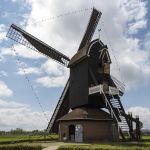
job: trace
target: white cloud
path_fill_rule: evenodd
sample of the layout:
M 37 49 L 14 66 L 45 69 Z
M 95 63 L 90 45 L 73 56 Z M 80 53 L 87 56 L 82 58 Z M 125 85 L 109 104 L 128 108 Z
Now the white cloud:
M 148 2 L 147 0 L 145 1 L 135 0 L 129 1 L 131 0 L 123 0 L 121 4 L 123 12 L 125 13 L 128 18 L 127 17 L 128 21 L 127 27 L 128 25 L 129 29 L 128 33 L 131 34 L 137 33 L 139 29 L 146 28 L 146 25 L 147 21 L 145 17 L 146 17 L 147 12 L 147 8 L 146 6 Z
M 12 2 L 16 2 L 18 0 L 11 0 Z
M 145 20 L 142 20 L 138 21 L 139 22 L 129 24 L 129 33 L 137 33 L 139 29 L 144 28 L 146 27 L 147 23 L 147 21 Z
M 33 67 L 30 67 L 26 68 L 19 68 L 17 74 L 21 75 L 25 75 L 26 73 L 26 75 L 31 74 L 35 74 L 40 75 L 42 73 L 40 69 L 38 68 Z
M 30 74 L 43 75 L 44 73 L 44 76 L 38 77 L 39 78 L 35 79 L 35 82 L 44 87 L 50 88 L 53 87 L 60 87 L 64 86 L 66 81 L 67 81 L 69 73 L 69 69 L 65 67 L 50 59 L 51 60 L 44 61 L 46 62 L 42 64 L 39 68 L 35 67 L 28 67 L 28 65 L 22 62 L 21 65 L 19 62 L 19 68 L 17 72 L 18 75 L 23 75 L 27 74 L 26 75 Z
M 63 77 L 53 77 L 43 76 L 45 77 L 41 77 L 37 79 L 36 80 L 37 83 L 44 87 L 50 88 L 55 87 L 63 87 L 65 85 L 66 81 L 67 81 L 65 77 L 61 76 Z
M 150 116 L 150 109 L 145 107 L 137 106 L 136 107 L 132 107 L 127 110 L 127 112 L 132 112 L 135 118 L 136 115 L 138 115 L 140 119 L 143 123 L 143 128 L 146 129 L 150 129 L 150 118 L 149 120 Z
M 14 92 L 10 89 L 8 87 L 5 83 L 5 82 L 0 80 L 0 97 L 8 97 L 12 95 L 13 93 Z
M 15 109 L 16 108 L 21 108 L 26 106 L 27 107 L 29 106 L 24 104 L 23 104 L 15 102 L 16 101 L 12 101 L 4 100 L 0 99 L 0 108 L 2 109 L 6 108 L 4 109 L 10 108 L 14 109 L 13 108 Z
M 0 71 L 0 76 L 7 77 L 8 75 L 8 73 L 4 71 Z
M 149 31 L 146 35 L 143 43 L 141 43 L 143 47 L 144 45 L 144 49 L 148 51 L 150 55 L 149 47 L 150 49 L 150 33 Z
M 125 42 L 126 44 L 123 49 L 118 49 L 117 55 L 118 60 L 121 71 L 120 73 L 127 87 L 127 89 L 138 88 L 139 83 L 142 86 L 150 84 L 150 71 L 149 62 L 150 52 L 145 49 L 147 48 L 141 48 L 141 41 L 137 40 L 139 39 L 133 39 L 129 38 L 124 40 L 124 44 Z M 116 67 L 114 63 L 112 65 L 112 73 L 119 78 L 119 74 L 116 70 L 115 67 Z M 113 62 L 115 62 L 114 58 L 113 57 Z
M 19 44 L 15 44 L 13 49 L 12 47 L 8 48 L 1 47 L 0 54 L 1 52 L 1 56 L 15 56 L 16 58 L 16 54 L 20 57 L 31 59 L 35 59 L 44 58 L 46 57 L 41 54 L 37 52 L 26 47 Z
M 41 70 L 47 74 L 46 76 L 41 77 L 37 79 L 36 78 L 36 82 L 42 86 L 49 88 L 54 87 L 63 87 L 67 81 L 69 74 L 69 69 L 63 66 L 52 60 L 48 60 L 42 65 L 41 66 Z
M 6 28 L 4 24 L 0 24 L 0 43 L 4 40 L 6 39 Z
M 45 112 L 45 116 L 43 113 L 44 112 L 33 111 L 30 106 L 25 104 L 19 103 L 12 101 L 0 100 L 0 130 L 8 130 L 18 128 L 22 128 L 26 130 L 32 130 L 39 129 L 41 130 L 46 129 L 49 120 L 51 116 L 51 112 Z M 45 117 L 46 114 L 47 117 Z
M 52 76 L 57 76 L 55 77 L 59 76 L 63 76 L 68 74 L 69 72 L 68 73 L 69 69 L 64 66 L 63 66 L 52 60 L 48 60 L 43 64 L 41 65 L 41 69 L 49 75 Z

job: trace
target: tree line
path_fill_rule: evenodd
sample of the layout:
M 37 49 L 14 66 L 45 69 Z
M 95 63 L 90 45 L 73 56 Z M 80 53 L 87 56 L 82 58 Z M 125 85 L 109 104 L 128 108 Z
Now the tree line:
M 20 128 L 15 128 L 17 129 L 12 129 L 9 131 L 1 131 L 0 129 L 0 135 L 25 135 L 30 134 L 39 135 L 43 135 L 44 131 L 45 130 L 37 130 L 27 131 Z

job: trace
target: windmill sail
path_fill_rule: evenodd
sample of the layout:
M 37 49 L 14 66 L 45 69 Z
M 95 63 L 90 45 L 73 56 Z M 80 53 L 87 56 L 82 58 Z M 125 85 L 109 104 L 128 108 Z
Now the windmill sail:
M 59 119 L 63 116 L 69 112 L 69 90 L 70 80 L 68 80 L 65 87 L 59 100 L 52 116 L 46 130 L 47 130 L 48 133 L 58 133 L 58 119 Z
M 97 10 L 94 8 L 93 9 L 89 22 L 84 35 L 79 47 L 79 51 L 81 49 L 88 44 L 91 40 L 96 28 L 102 13 Z
M 70 60 L 68 57 L 61 53 L 45 43 L 41 41 L 25 31 L 13 24 L 10 27 L 10 28 L 7 34 L 7 37 L 27 47 L 34 50 L 38 50 L 37 51 L 42 53 L 56 61 L 66 66 L 67 66 Z

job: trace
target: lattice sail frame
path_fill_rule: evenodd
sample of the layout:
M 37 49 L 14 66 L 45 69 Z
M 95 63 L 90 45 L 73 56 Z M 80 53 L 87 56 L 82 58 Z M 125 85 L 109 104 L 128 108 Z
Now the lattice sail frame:
M 19 43 L 33 50 L 41 53 L 51 58 L 61 64 L 67 67 L 70 60 L 68 57 L 56 50 L 50 46 L 43 42 L 26 32 L 20 28 L 13 24 L 10 27 L 6 36 L 11 39 L 18 43 Z
M 6 37 L 7 37 L 15 41 L 16 42 L 21 44 L 33 50 L 38 50 L 30 44 L 22 35 L 22 34 L 15 29 L 11 26 L 10 27 L 7 33 Z

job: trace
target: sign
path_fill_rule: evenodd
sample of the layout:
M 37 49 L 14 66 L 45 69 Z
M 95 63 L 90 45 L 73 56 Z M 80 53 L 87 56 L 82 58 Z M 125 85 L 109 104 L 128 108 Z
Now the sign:
M 115 87 L 109 86 L 109 94 L 112 95 L 119 95 L 119 89 Z
M 101 92 L 103 87 L 101 84 L 93 87 L 91 87 L 89 89 L 89 95 L 97 93 L 103 93 Z

